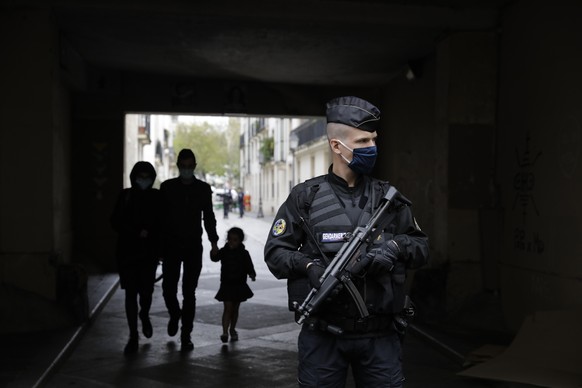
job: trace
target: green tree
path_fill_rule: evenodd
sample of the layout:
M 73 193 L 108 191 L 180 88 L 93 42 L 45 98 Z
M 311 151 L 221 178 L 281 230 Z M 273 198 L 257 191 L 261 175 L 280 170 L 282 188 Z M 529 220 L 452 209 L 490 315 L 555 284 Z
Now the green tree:
M 274 154 L 274 138 L 272 137 L 266 137 L 261 144 L 260 149 L 261 154 L 262 152 L 264 162 L 268 162 L 272 160 L 273 160 Z
M 202 175 L 209 174 L 213 174 L 219 176 L 232 175 L 235 171 L 238 175 L 239 167 L 239 145 L 240 119 L 230 118 L 226 129 L 215 126 L 207 122 L 199 124 L 178 124 L 174 137 L 174 148 L 177 153 L 184 148 L 190 148 L 196 156 L 197 164 L 196 171 Z

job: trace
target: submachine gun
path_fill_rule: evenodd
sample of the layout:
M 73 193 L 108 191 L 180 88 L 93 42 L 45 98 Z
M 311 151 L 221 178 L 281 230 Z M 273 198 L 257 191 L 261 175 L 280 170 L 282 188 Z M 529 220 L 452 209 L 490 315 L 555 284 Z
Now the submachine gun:
M 391 186 L 382 199 L 378 208 L 365 226 L 355 228 L 353 232 L 346 235 L 346 241 L 326 268 L 320 279 L 320 287 L 312 289 L 301 305 L 294 301 L 293 305 L 297 313 L 297 323 L 302 324 L 312 313 L 316 312 L 321 305 L 333 292 L 340 283 L 348 290 L 356 305 L 362 319 L 368 317 L 369 313 L 364 301 L 351 279 L 351 272 L 359 257 L 366 254 L 365 250 L 379 235 L 386 226 L 387 219 L 386 215 L 395 199 L 407 205 L 411 205 L 410 201 L 400 194 L 397 189 Z M 328 327 L 328 330 L 342 332 L 339 328 Z

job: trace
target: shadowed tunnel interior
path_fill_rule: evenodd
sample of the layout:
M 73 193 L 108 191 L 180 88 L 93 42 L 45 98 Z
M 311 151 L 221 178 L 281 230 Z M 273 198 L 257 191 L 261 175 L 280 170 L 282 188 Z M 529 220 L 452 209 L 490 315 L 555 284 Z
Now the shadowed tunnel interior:
M 15 311 L 0 320 L 0 334 L 9 335 L 78 326 L 87 320 L 87 278 L 115 273 L 113 255 L 115 236 L 104 214 L 109 214 L 122 183 L 125 113 L 143 112 L 171 114 L 321 117 L 326 101 L 340 95 L 356 95 L 374 102 L 382 112 L 382 128 L 378 143 L 380 154 L 374 174 L 393 183 L 414 202 L 415 216 L 431 241 L 431 263 L 410 276 L 410 287 L 422 312 L 420 319 L 429 324 L 447 323 L 514 336 L 531 315 L 544 310 L 579 310 L 582 292 L 580 182 L 582 74 L 580 5 L 503 0 L 441 1 L 361 1 L 237 2 L 230 0 L 197 3 L 178 1 L 47 1 L 16 0 L 0 4 L 0 43 L 2 48 L 0 118 L 0 311 Z M 244 108 L 236 109 L 228 102 L 233 89 L 244 95 Z M 265 164 L 265 173 L 276 177 L 277 163 Z

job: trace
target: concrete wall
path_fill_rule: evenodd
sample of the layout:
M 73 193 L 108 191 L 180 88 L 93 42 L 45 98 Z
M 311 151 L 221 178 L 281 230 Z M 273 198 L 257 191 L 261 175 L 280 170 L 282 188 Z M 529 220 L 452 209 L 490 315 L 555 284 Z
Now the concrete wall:
M 494 168 L 495 119 L 497 66 L 497 35 L 489 32 L 467 32 L 451 35 L 437 45 L 434 55 L 415 61 L 411 67 L 415 73 L 415 78 L 407 78 L 405 73 L 388 84 L 382 109 L 383 125 L 378 142 L 380 155 L 376 169 L 378 176 L 388 180 L 413 202 L 415 215 L 421 227 L 430 237 L 431 259 L 425 271 L 435 271 L 429 275 L 434 283 L 421 298 L 441 299 L 423 309 L 436 313 L 456 310 L 473 295 L 482 291 L 485 282 L 483 273 L 496 279 L 496 271 L 483 271 L 483 262 L 493 261 L 495 267 L 495 257 L 481 257 L 483 228 L 481 226 L 483 209 L 496 208 L 490 189 Z
M 495 292 L 497 275 L 495 271 L 484 271 L 484 267 L 497 264 L 496 250 L 481 256 L 483 246 L 490 246 L 501 239 L 501 226 L 495 217 L 488 217 L 491 213 L 496 214 L 497 208 L 494 175 L 495 168 L 496 114 L 497 97 L 498 39 L 496 31 L 453 33 L 437 46 L 437 87 L 436 126 L 437 152 L 441 158 L 447 155 L 447 160 L 440 160 L 447 167 L 437 171 L 437 179 L 442 183 L 439 187 L 446 187 L 447 206 L 440 209 L 447 209 L 446 219 L 447 243 L 446 248 L 450 271 L 447 276 L 447 312 L 461 309 L 472 297 L 485 289 L 485 284 L 492 284 Z
M 579 107 L 582 96 L 581 54 L 582 28 L 578 22 L 582 16 L 582 7 L 561 7 L 519 2 L 504 10 L 501 29 L 497 31 L 452 34 L 437 45 L 434 58 L 423 59 L 423 75 L 410 82 L 403 76 L 389 83 L 382 108 L 385 127 L 379 141 L 380 153 L 378 174 L 393 183 L 414 202 L 415 215 L 431 239 L 431 267 L 445 266 L 446 276 L 430 291 L 434 291 L 446 280 L 445 310 L 450 312 L 459 308 L 475 294 L 485 290 L 501 294 L 507 328 L 517 330 L 526 314 L 539 310 L 565 308 L 579 308 L 582 303 L 580 223 L 580 160 L 582 145 L 582 117 Z
M 0 133 L 0 251 L 0 311 L 12 311 L 2 316 L 0 331 L 45 329 L 66 324 L 70 318 L 66 310 L 70 295 L 64 295 L 58 286 L 60 270 L 72 262 L 71 247 L 72 234 L 70 222 L 70 107 L 68 90 L 63 81 L 61 68 L 59 38 L 52 15 L 48 10 L 4 12 L 0 17 L 0 42 L 3 50 L 0 103 L 1 128 Z
M 423 60 L 414 80 L 408 80 L 404 73 L 396 79 L 392 80 L 386 89 L 385 97 L 381 106 L 383 127 L 378 134 L 377 144 L 379 153 L 374 175 L 391 183 L 404 195 L 413 202 L 413 211 L 419 225 L 430 237 L 431 259 L 427 267 L 419 271 L 410 271 L 410 293 L 418 309 L 420 320 L 439 319 L 446 307 L 445 282 L 446 270 L 440 269 L 447 260 L 447 239 L 446 222 L 447 206 L 446 189 L 438 175 L 443 172 L 442 159 L 447 162 L 447 154 L 435 137 L 436 129 L 435 113 L 436 87 L 436 58 L 430 57 Z
M 580 199 L 582 195 L 582 109 L 582 56 L 581 52 L 582 32 L 582 7 L 543 6 L 539 1 L 525 6 L 522 1 L 504 12 L 501 45 L 499 114 L 499 137 L 498 179 L 502 186 L 502 195 L 505 218 L 503 253 L 501 263 L 501 286 L 505 315 L 512 326 L 517 326 L 524 315 L 537 310 L 582 307 L 582 238 Z
M 429 58 L 424 62 L 422 75 L 412 81 L 408 81 L 403 75 L 389 84 L 381 109 L 382 115 L 382 129 L 378 134 L 378 159 L 375 168 L 375 176 L 389 181 L 412 202 L 415 215 L 422 229 L 432 237 L 435 236 L 435 218 L 434 213 L 437 208 L 435 194 L 435 172 L 432 168 L 435 164 L 435 147 L 433 138 L 435 129 L 435 58 Z M 438 252 L 445 249 L 439 249 L 436 240 L 432 244 L 433 251 Z M 443 256 L 443 253 L 433 253 L 433 257 Z
M 91 273 L 115 272 L 114 248 L 117 235 L 112 230 L 109 219 L 120 190 L 123 186 L 123 156 L 124 118 L 121 112 L 115 117 L 76 117 L 73 124 L 73 161 L 72 177 L 74 184 L 74 194 L 72 202 L 74 216 L 72 221 L 75 232 L 73 247 L 75 254 L 75 261 L 80 263 Z

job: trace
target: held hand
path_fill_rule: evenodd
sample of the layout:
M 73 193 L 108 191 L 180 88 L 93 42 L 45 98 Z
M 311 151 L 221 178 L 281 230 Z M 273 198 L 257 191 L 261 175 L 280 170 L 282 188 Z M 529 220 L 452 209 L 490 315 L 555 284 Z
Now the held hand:
M 307 271 L 307 276 L 309 280 L 310 286 L 313 288 L 319 289 L 321 285 L 320 279 L 324 272 L 325 272 L 325 268 L 321 264 L 319 260 L 315 260 L 308 263 L 306 267 Z
M 218 253 L 218 246 L 216 242 L 210 244 L 213 246 L 211 248 L 210 255 L 211 259 L 216 257 Z

